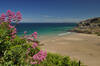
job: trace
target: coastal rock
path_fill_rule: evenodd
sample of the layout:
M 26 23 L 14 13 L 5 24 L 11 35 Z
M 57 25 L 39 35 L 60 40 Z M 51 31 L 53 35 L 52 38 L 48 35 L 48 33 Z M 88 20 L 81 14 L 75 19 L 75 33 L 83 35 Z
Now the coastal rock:
M 92 34 L 96 34 L 100 35 L 100 17 L 96 17 L 98 18 L 93 18 L 82 21 L 79 23 L 77 25 L 74 29 L 70 30 L 73 32 L 85 33 Z

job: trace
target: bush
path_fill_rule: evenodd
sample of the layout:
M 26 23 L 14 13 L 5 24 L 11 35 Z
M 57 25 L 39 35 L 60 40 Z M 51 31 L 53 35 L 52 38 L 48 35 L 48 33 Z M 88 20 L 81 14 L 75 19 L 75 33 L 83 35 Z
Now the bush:
M 96 32 L 94 33 L 98 36 L 100 36 L 100 32 Z
M 100 36 L 100 33 L 97 33 L 98 36 Z
M 57 54 L 48 53 L 46 59 L 43 63 L 40 63 L 44 66 L 79 66 L 79 63 L 76 61 L 75 60 L 73 61 L 67 56 L 61 56 Z M 41 66 L 41 65 L 40 64 L 40 66 Z
M 2 55 L 1 57 L 1 61 L 0 64 L 3 66 L 13 65 L 11 66 L 15 65 L 16 66 L 22 65 L 23 66 L 27 65 L 32 66 L 30 63 L 30 57 L 31 57 L 36 54 L 40 51 L 39 47 L 36 47 L 35 50 L 32 48 L 31 44 L 29 44 L 25 41 L 28 41 L 25 39 L 19 38 L 21 37 L 16 36 L 13 41 L 11 41 L 9 36 L 6 31 L 7 30 L 3 31 L 5 30 L 1 31 L 0 32 L 1 33 L 3 34 L 1 35 L 0 36 L 1 37 L 0 40 L 1 44 L 0 42 L 0 48 L 1 50 L 0 51 Z M 54 54 L 48 53 L 46 59 L 42 62 L 39 64 L 34 64 L 34 66 L 77 66 L 80 64 L 76 61 L 72 61 L 68 56 L 61 56 L 57 54 Z M 29 49 L 30 47 L 30 52 L 27 54 L 30 56 L 27 57 L 26 55 L 28 47 Z M 24 61 L 27 60 L 29 61 Z M 6 24 L 5 22 L 4 24 Z
M 17 36 L 16 35 L 16 27 L 17 23 L 22 19 L 21 14 L 19 11 L 15 14 L 15 13 L 10 10 L 8 10 L 6 14 L 6 15 L 3 13 L 1 14 L 0 19 L 0 64 L 4 66 L 7 65 L 5 66 L 12 65 L 17 65 L 19 66 L 23 64 L 29 64 L 33 65 L 34 64 L 38 64 L 42 62 L 46 57 L 46 52 L 43 51 L 38 48 L 37 37 L 37 32 L 34 32 L 31 36 L 30 34 L 31 38 L 32 39 L 28 39 L 32 41 L 34 40 L 34 42 L 30 42 L 33 44 L 28 43 L 27 38 L 25 34 L 26 33 L 25 31 L 24 36 L 25 37 L 21 38 Z M 11 23 L 12 21 L 16 23 L 15 25 L 12 25 Z M 26 61 L 27 60 L 29 61 Z
M 26 34 L 25 36 L 26 32 L 24 32 L 24 36 L 23 38 L 16 36 L 16 30 L 15 26 L 17 25 L 13 26 L 12 27 L 11 22 L 13 19 L 16 23 L 17 22 L 21 20 L 21 16 L 20 12 L 16 12 L 18 13 L 16 15 L 12 14 L 13 12 L 12 13 L 9 9 L 7 12 L 8 17 L 7 15 L 7 19 L 3 13 L 2 16 L 0 18 L 0 22 L 1 20 L 0 25 L 0 66 L 78 66 L 78 62 L 76 61 L 69 60 L 71 59 L 67 56 L 62 56 L 55 54 L 48 53 L 47 55 L 47 52 L 42 50 L 38 47 L 38 43 L 39 43 L 37 40 L 37 32 L 31 33 L 33 34 L 29 36 L 31 36 L 31 39 L 27 39 Z M 27 41 L 31 41 L 30 43 Z M 15 20 L 16 19 L 18 20 Z M 5 22 L 6 21 L 8 22 Z

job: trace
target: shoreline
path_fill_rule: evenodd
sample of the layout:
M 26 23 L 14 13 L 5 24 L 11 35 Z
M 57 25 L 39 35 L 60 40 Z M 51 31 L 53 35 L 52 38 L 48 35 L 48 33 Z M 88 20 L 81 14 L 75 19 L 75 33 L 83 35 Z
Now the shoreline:
M 100 51 L 99 53 L 100 49 L 100 36 L 97 36 L 93 34 L 89 34 L 77 33 L 73 33 L 68 35 L 64 34 L 66 35 L 56 36 L 41 36 L 39 40 L 40 40 L 40 44 L 44 44 L 44 45 L 40 47 L 48 50 L 47 51 L 54 53 L 57 53 L 58 54 L 70 56 L 71 58 L 79 60 L 83 63 L 89 66 L 98 66 L 100 65 L 99 60 L 100 62 L 100 56 L 99 58 L 100 54 Z
M 42 35 L 38 36 L 39 40 L 40 40 L 50 37 L 50 38 L 63 36 L 64 35 L 70 35 L 75 33 L 77 32 L 66 32 L 68 31 L 56 34 L 50 34 Z

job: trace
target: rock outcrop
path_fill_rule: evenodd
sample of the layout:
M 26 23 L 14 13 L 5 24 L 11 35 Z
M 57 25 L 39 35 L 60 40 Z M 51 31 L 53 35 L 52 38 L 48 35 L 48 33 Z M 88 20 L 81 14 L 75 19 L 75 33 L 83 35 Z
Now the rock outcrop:
M 93 18 L 82 21 L 79 23 L 78 24 L 75 28 L 70 31 L 82 33 L 94 34 L 98 34 L 99 36 L 100 32 L 100 17 L 96 17 L 98 18 Z

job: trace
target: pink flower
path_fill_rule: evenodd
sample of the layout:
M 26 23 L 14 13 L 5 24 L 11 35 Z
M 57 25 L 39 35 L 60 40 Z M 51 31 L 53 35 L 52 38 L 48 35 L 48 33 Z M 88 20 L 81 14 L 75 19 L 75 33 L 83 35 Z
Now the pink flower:
M 24 38 L 27 38 L 26 34 L 25 36 L 24 34 Z
M 37 39 L 37 32 L 34 32 L 32 36 L 36 39 Z
M 38 64 L 44 60 L 45 60 L 46 56 L 47 56 L 47 52 L 42 50 L 40 50 L 37 54 L 33 55 L 33 60 L 38 62 Z
M 4 13 L 3 14 L 2 12 L 1 17 L 6 17 Z
M 35 35 L 37 35 L 37 32 L 34 32 Z
M 16 16 L 15 15 L 12 17 L 14 22 L 15 20 L 16 22 Z
M 28 31 L 24 31 L 24 34 L 28 33 L 26 32 Z
M 31 61 L 30 64 L 37 64 L 36 60 L 35 62 L 33 62 Z
M 30 48 L 28 48 L 28 51 L 30 51 Z
M 7 22 L 11 23 L 11 18 L 9 18 L 8 17 Z
M 16 17 L 19 22 L 22 18 L 22 16 L 19 10 L 16 14 Z
M 8 10 L 6 13 L 7 16 L 12 16 L 12 14 L 11 10 Z
M 26 35 L 27 31 L 24 31 L 24 38 L 28 38 L 27 37 Z
M 7 20 L 10 24 L 12 20 L 13 15 L 14 17 L 14 12 L 11 12 L 11 10 L 9 10 L 6 12 L 7 18 L 8 16 Z
M 14 26 L 11 26 L 9 23 L 9 28 L 14 28 Z
M 12 16 L 15 16 L 15 12 L 12 12 Z
M 16 28 L 14 28 L 14 31 L 16 31 Z
M 16 28 L 14 28 L 12 34 L 11 32 L 12 37 L 15 33 L 16 35 Z M 13 26 L 9 27 L 12 28 L 12 27 Z
M 21 16 L 21 14 L 19 10 L 16 14 L 16 16 Z
M 32 46 L 33 49 L 34 47 L 34 49 L 39 45 L 35 42 Z
M 4 15 L 6 14 L 2 13 L 1 16 L 2 21 L 5 21 L 6 16 Z
M 17 36 L 14 35 L 10 37 L 14 38 L 13 39 Z
M 29 37 L 32 37 L 32 35 L 29 35 Z
M 37 35 L 34 35 L 34 38 L 37 39 Z
M 19 10 L 16 14 L 15 16 L 15 13 L 10 10 L 7 10 L 6 15 L 3 13 L 2 13 L 0 18 L 0 22 L 7 21 L 5 22 L 11 23 L 13 21 L 17 23 L 20 21 L 21 21 L 22 17 L 21 13 L 20 12 Z
M 11 35 L 14 35 L 16 33 L 12 32 Z
M 16 32 L 17 31 L 13 31 L 14 35 Z
M 11 18 L 12 20 L 12 16 L 8 16 L 10 20 Z
M 7 20 L 10 24 L 11 21 L 15 21 L 17 23 L 19 21 L 21 21 L 22 17 L 21 13 L 20 12 L 19 10 L 16 14 L 15 16 L 15 13 L 10 10 L 8 10 L 6 14 L 8 18 L 7 19 Z
M 33 41 L 33 38 L 32 38 L 27 39 Z
M 32 33 L 32 38 L 34 35 L 34 33 Z

